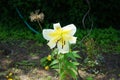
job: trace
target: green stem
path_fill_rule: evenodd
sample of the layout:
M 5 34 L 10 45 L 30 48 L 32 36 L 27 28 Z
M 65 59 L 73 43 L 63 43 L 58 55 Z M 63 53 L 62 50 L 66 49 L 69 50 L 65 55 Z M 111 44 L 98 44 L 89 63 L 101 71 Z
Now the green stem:
M 59 80 L 61 80 L 61 74 L 60 76 L 61 72 L 61 54 L 58 55 L 59 63 Z
M 59 80 L 61 80 L 61 74 L 60 76 L 61 70 L 61 66 L 59 62 Z

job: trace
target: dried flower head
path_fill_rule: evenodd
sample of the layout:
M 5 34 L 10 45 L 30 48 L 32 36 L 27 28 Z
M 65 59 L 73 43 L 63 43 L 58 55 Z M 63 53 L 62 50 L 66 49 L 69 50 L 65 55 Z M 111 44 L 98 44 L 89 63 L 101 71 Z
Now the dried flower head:
M 40 12 L 42 13 L 39 13 L 40 10 L 36 10 L 35 13 L 33 12 L 30 13 L 30 18 L 31 22 L 36 21 L 38 21 L 43 22 L 44 18 L 44 13 Z

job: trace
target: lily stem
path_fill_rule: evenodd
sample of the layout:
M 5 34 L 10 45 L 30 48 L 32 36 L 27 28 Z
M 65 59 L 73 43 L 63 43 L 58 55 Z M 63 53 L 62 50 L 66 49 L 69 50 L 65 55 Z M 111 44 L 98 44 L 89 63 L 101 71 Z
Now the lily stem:
M 60 53 L 58 57 L 59 59 L 59 80 L 61 80 L 61 63 L 60 58 L 61 60 Z

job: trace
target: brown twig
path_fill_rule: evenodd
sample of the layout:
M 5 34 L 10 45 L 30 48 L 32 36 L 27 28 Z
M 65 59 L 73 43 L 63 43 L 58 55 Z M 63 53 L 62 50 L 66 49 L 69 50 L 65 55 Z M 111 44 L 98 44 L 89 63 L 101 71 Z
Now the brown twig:
M 42 27 L 39 20 L 37 20 L 38 23 L 41 30 L 42 32 Z
M 89 8 L 85 15 L 83 17 L 82 22 L 84 29 L 86 28 L 85 24 L 85 20 L 87 16 L 88 15 L 89 15 L 91 8 L 89 0 L 86 0 L 87 4 L 88 4 L 88 8 Z
M 84 21 L 87 15 L 89 15 L 89 13 L 91 9 L 90 3 L 89 0 L 86 0 L 86 1 L 88 5 L 89 9 L 84 16 L 82 22 L 85 29 L 85 26 Z M 89 36 L 92 30 L 93 26 L 93 20 L 91 20 L 90 16 L 89 19 L 91 22 L 91 28 L 87 35 L 83 37 L 81 41 L 80 40 L 80 45 L 83 41 L 83 40 Z

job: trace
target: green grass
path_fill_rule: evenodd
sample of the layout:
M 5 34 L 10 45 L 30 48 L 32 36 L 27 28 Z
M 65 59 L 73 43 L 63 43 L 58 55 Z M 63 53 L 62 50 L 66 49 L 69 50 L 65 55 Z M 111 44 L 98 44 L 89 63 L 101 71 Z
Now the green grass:
M 86 37 L 82 43 L 83 47 L 85 45 L 85 41 L 92 39 L 93 39 L 96 46 L 100 48 L 100 52 L 109 53 L 120 53 L 120 41 L 119 34 L 120 36 L 119 31 L 119 30 L 114 29 L 114 28 L 111 27 L 106 29 L 98 29 L 96 28 L 92 30 L 89 36 L 87 36 L 87 39 Z M 76 35 L 78 38 L 77 42 L 79 45 L 78 46 L 81 44 L 79 43 L 83 38 L 85 36 L 88 34 L 89 30 L 82 30 L 78 29 Z
M 97 46 L 100 48 L 101 52 L 110 53 L 120 53 L 120 44 L 119 31 L 114 29 L 115 28 L 109 27 L 111 28 L 103 29 L 98 29 L 96 28 L 92 30 L 90 35 L 84 40 L 82 44 L 83 44 L 83 46 L 85 41 L 90 39 L 92 38 Z M 30 30 L 24 25 L 17 25 L 12 28 L 11 27 L 7 27 L 7 25 L 4 25 L 0 24 L 0 40 L 2 41 L 6 41 L 21 40 L 33 40 L 37 41 L 41 43 L 46 43 L 46 41 L 43 37 L 42 34 L 36 34 L 34 33 Z M 74 35 L 77 36 L 77 46 L 80 47 L 80 44 L 79 43 L 85 35 L 88 35 L 86 34 L 90 31 L 87 29 L 88 30 L 77 29 L 77 33 Z
M 42 36 L 42 34 L 36 34 L 34 33 L 25 26 L 20 26 L 22 25 L 18 26 L 12 28 L 8 27 L 5 25 L 0 25 L 0 40 L 3 41 L 7 41 L 20 40 L 25 40 L 23 39 L 28 40 L 35 40 L 41 43 L 44 43 L 45 41 Z

